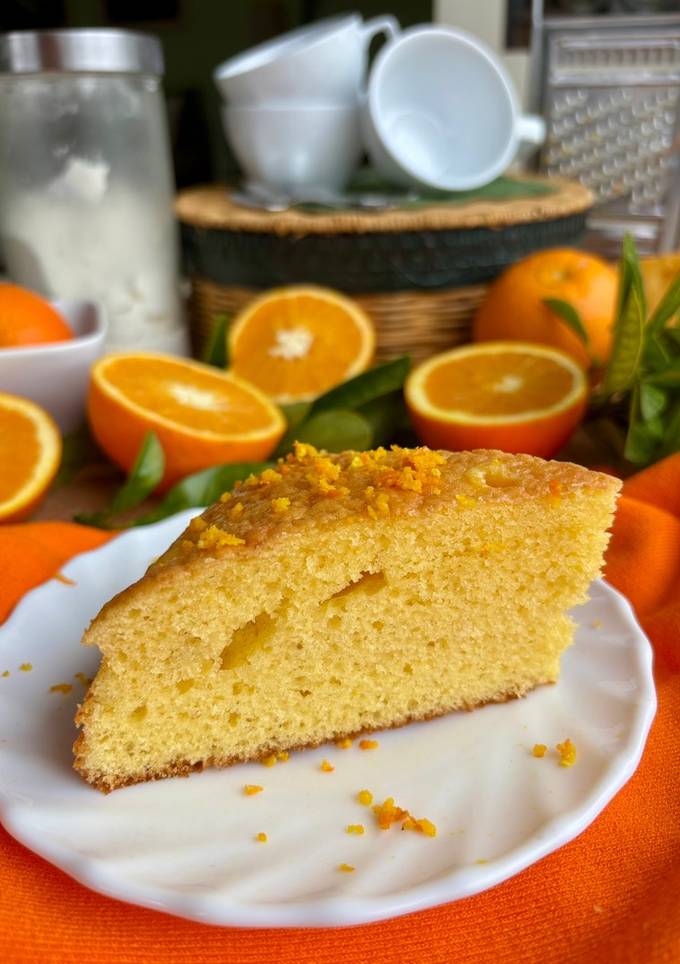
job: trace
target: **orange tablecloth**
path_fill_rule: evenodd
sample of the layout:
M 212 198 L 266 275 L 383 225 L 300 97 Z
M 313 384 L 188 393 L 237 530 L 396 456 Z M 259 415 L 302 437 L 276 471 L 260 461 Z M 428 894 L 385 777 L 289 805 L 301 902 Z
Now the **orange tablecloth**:
M 37 962 L 41 964 L 161 962 L 191 964 L 334 962 L 377 964 L 508 962 L 636 962 L 680 962 L 680 456 L 676 456 L 626 481 L 608 557 L 607 577 L 631 599 L 655 647 L 659 709 L 643 759 L 635 776 L 584 835 L 511 880 L 484 894 L 408 917 L 359 928 L 315 931 L 260 931 L 211 928 L 134 907 L 92 894 L 0 831 L 0 960 L 7 964 Z M 106 535 L 64 523 L 38 523 L 0 529 L 0 619 L 4 618 L 20 595 L 58 570 L 68 556 L 104 543 Z

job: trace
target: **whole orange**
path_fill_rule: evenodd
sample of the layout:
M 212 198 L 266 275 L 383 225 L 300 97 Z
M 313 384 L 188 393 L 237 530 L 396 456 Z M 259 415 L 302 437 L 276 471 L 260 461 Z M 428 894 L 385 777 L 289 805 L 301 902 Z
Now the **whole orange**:
M 73 332 L 56 309 L 40 296 L 29 290 L 10 283 L 0 283 L 0 348 L 11 348 L 69 340 L 74 337 Z
M 598 257 L 573 249 L 545 249 L 531 255 L 509 268 L 492 283 L 484 301 L 477 311 L 473 324 L 473 339 L 477 341 L 517 340 L 548 345 L 565 351 L 585 367 L 606 362 L 611 350 L 612 329 L 617 299 L 617 271 Z M 589 339 L 587 347 L 565 321 L 544 303 L 546 299 L 558 299 L 569 303 L 578 312 Z

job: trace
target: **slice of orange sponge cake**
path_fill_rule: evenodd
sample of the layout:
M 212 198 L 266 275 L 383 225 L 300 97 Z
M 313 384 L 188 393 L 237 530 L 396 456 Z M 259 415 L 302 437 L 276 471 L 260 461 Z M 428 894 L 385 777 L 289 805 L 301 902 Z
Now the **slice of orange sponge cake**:
M 575 465 L 489 451 L 446 453 L 421 448 L 328 455 L 298 443 L 294 454 L 244 483 L 196 518 L 142 579 L 107 603 L 84 635 L 84 644 L 99 646 L 104 659 L 76 719 L 82 730 L 75 747 L 75 769 L 102 791 L 200 768 L 261 758 L 272 753 L 523 695 L 538 684 L 557 681 L 560 655 L 573 639 L 573 624 L 566 611 L 587 598 L 588 585 L 600 572 L 619 481 Z

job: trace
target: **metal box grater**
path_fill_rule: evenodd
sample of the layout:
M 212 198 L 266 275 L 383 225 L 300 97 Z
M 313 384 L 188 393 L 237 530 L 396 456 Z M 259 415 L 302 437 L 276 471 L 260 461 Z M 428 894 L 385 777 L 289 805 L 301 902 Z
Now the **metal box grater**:
M 533 59 L 534 79 L 534 102 L 547 121 L 547 139 L 539 159 L 540 170 L 549 175 L 561 175 L 581 181 L 595 193 L 596 206 L 589 217 L 586 245 L 606 255 L 616 255 L 623 233 L 631 230 L 643 252 L 672 250 L 680 244 L 680 14 L 665 16 L 607 17 L 536 19 L 534 26 Z

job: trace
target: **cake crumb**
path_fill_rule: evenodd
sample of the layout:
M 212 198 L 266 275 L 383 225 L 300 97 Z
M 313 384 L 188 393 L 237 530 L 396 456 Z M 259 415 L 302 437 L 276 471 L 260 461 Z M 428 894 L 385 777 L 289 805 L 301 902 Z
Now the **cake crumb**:
M 275 754 L 271 754 L 261 759 L 261 764 L 266 767 L 273 767 L 277 762 Z
M 363 825 L 359 824 L 351 824 L 346 827 L 346 833 L 351 834 L 358 835 L 362 835 L 365 833 L 365 829 Z
M 570 767 L 574 765 L 576 761 L 576 747 L 568 737 L 565 741 L 556 745 L 556 749 L 560 756 L 560 765 L 564 767 Z
M 368 790 L 364 789 L 359 791 L 357 795 L 357 800 L 361 805 L 366 806 L 370 806 L 373 802 L 373 794 Z
M 260 785 L 252 785 L 248 784 L 243 786 L 243 793 L 247 796 L 252 796 L 257 794 L 263 791 L 263 787 Z
M 351 873 L 355 871 L 355 867 L 346 863 L 342 863 L 338 866 L 338 870 L 345 873 Z
M 266 833 L 262 832 L 259 832 L 256 836 L 256 841 L 259 842 L 264 843 L 268 841 L 268 837 Z
M 32 671 L 33 667 L 34 666 L 30 663 L 23 663 L 18 666 L 20 671 L 24 672 L 28 672 Z
M 352 738 L 347 737 L 340 740 L 336 741 L 335 746 L 340 749 L 349 749 L 353 744 Z
M 545 755 L 548 749 L 547 745 L 539 743 L 535 743 L 533 747 L 531 752 L 534 757 L 539 758 L 543 758 Z
M 370 750 L 375 749 L 379 747 L 379 743 L 377 740 L 367 739 L 363 739 L 359 741 L 359 748 L 362 750 Z
M 68 683 L 58 683 L 50 686 L 49 691 L 50 693 L 59 692 L 65 695 L 69 694 L 72 690 L 72 684 Z
M 324 772 L 334 772 L 335 768 L 329 761 L 324 759 L 320 765 L 320 769 Z

